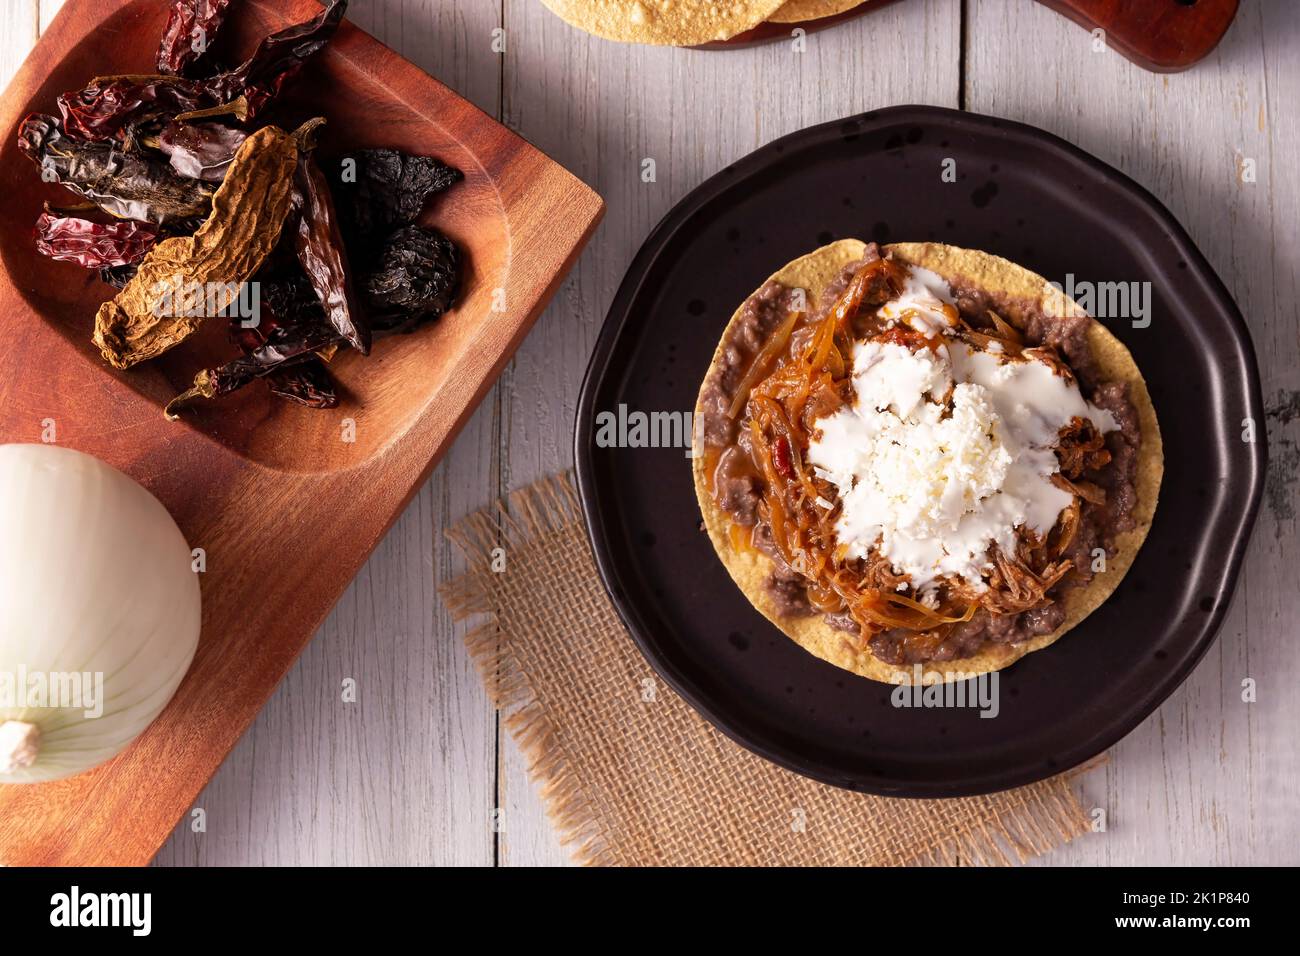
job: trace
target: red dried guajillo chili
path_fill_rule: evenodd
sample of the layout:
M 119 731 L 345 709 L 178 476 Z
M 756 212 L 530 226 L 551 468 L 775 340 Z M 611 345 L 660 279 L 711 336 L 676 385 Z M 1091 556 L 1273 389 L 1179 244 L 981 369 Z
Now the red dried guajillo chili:
M 160 230 L 148 222 L 124 221 L 104 224 L 73 217 L 61 217 L 42 212 L 36 222 L 36 246 L 39 252 L 53 259 L 75 263 L 89 269 L 98 269 L 130 265 L 140 261 L 157 240 Z
M 57 98 L 63 128 L 69 136 L 92 142 L 114 139 L 127 139 L 142 126 L 156 125 L 168 119 L 230 114 L 242 121 L 255 117 L 279 91 L 286 79 L 298 72 L 304 62 L 328 43 L 345 11 L 348 0 L 331 0 L 329 6 L 313 19 L 287 28 L 264 38 L 253 55 L 240 66 L 206 79 L 159 75 L 131 75 L 99 77 L 80 90 L 65 93 Z
M 171 6 L 156 58 L 158 73 L 166 75 L 187 75 L 213 42 L 223 22 L 231 0 L 171 0 Z

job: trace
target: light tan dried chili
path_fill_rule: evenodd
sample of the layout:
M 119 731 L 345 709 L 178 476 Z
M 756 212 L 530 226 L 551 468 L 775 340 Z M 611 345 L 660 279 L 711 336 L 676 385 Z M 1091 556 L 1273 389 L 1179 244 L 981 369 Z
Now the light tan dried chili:
M 211 313 L 226 310 L 237 295 L 239 286 L 253 276 L 277 243 L 289 211 L 301 137 L 319 121 L 314 121 L 293 134 L 268 126 L 251 135 L 240 147 L 212 201 L 212 213 L 194 235 L 169 238 L 154 247 L 140 265 L 136 275 L 113 300 L 103 304 L 97 313 L 93 340 L 108 363 L 122 370 L 166 352 L 193 334 Z M 204 297 L 200 307 L 192 298 L 198 289 Z

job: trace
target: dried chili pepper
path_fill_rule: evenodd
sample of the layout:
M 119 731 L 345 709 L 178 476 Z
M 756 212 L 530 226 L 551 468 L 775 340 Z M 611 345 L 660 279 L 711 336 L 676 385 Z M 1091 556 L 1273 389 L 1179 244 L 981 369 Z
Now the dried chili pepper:
M 460 171 L 432 157 L 406 154 L 392 149 L 366 149 L 342 156 L 340 164 L 340 175 L 337 192 L 350 242 L 363 244 L 380 239 L 397 227 L 414 223 L 431 197 L 464 178 Z
M 369 352 L 372 321 L 357 299 L 375 311 L 375 329 L 405 332 L 451 308 L 460 285 L 460 251 L 440 232 L 414 225 L 429 197 L 462 178 L 459 171 L 433 158 L 384 149 L 364 150 L 345 157 L 334 189 L 311 153 L 317 120 L 288 135 L 273 126 L 249 133 L 221 122 L 195 122 L 227 114 L 242 122 L 258 115 L 311 56 L 328 43 L 343 17 L 347 0 L 327 0 L 320 15 L 265 37 L 245 63 L 218 73 L 203 56 L 230 9 L 230 0 L 171 0 L 157 59 L 159 75 L 101 77 L 57 99 L 62 119 L 35 114 L 21 126 L 19 148 L 41 167 L 43 179 L 62 182 L 90 203 L 61 215 L 48 208 L 37 223 L 40 252 L 98 270 L 101 279 L 121 291 L 97 313 L 94 340 L 109 363 L 124 369 L 165 352 L 197 330 L 207 316 L 224 313 L 252 279 L 260 286 L 270 313 L 250 328 L 232 319 L 232 338 L 242 354 L 228 363 L 199 372 L 192 387 L 166 406 L 169 419 L 188 401 L 225 395 L 260 379 L 279 397 L 315 408 L 335 407 L 339 400 L 327 363 L 344 344 Z M 93 208 L 130 221 L 104 222 L 79 215 Z
M 222 25 L 230 0 L 172 0 L 168 18 L 159 47 L 156 60 L 159 73 L 169 75 L 186 75 L 206 51 Z
M 328 323 L 353 347 L 364 355 L 370 352 L 371 333 L 368 321 L 357 303 L 337 212 L 324 176 L 307 150 L 302 150 L 299 155 L 294 182 L 294 204 L 297 217 L 294 246 L 297 258 L 323 308 Z M 307 134 L 309 141 L 315 134 L 311 132 Z
M 314 355 L 294 360 L 267 372 L 265 376 L 271 393 L 301 405 L 314 408 L 329 408 L 338 406 L 338 397 L 324 360 Z M 260 322 L 254 327 L 245 326 L 240 319 L 231 318 L 230 337 L 246 356 L 256 352 L 269 342 L 283 342 L 294 334 L 292 324 L 287 325 L 273 313 L 269 316 L 263 315 Z M 300 326 L 295 334 L 301 334 L 303 330 Z M 319 327 L 319 322 L 313 317 L 313 323 Z
M 100 269 L 99 274 L 100 281 L 119 290 L 123 289 L 137 273 L 139 267 L 135 264 L 128 264 L 119 266 L 107 267 Z
M 102 211 L 95 203 L 89 201 L 61 203 L 53 203 L 46 200 L 43 204 L 45 212 L 58 216 L 77 216 L 82 213 Z
M 146 222 L 124 221 L 106 224 L 73 217 L 57 217 L 43 212 L 36 222 L 36 247 L 39 252 L 55 260 L 72 262 L 90 269 L 99 269 L 133 264 L 140 261 L 157 240 L 159 233 L 157 227 Z
M 182 177 L 212 182 L 221 182 L 233 157 L 249 134 L 243 130 L 214 123 L 189 123 L 171 122 L 164 127 L 158 137 L 158 148 L 169 157 L 171 168 Z
M 439 316 L 452 307 L 459 289 L 460 275 L 459 253 L 453 242 L 435 230 L 417 226 L 407 226 L 388 236 L 372 269 L 364 276 L 363 287 L 367 303 L 373 311 L 372 322 L 374 330 L 389 332 L 409 332 L 421 324 Z
M 339 400 L 334 383 L 324 362 L 316 357 L 310 357 L 299 364 L 275 371 L 266 377 L 272 394 L 307 407 L 321 409 L 337 407 Z
M 128 130 L 218 104 L 200 82 L 173 76 L 125 76 L 97 77 L 81 89 L 62 94 L 56 100 L 63 127 L 70 137 L 87 142 L 97 142 L 125 138 Z
M 108 213 L 119 218 L 163 223 L 208 214 L 214 189 L 212 185 L 177 176 L 165 162 L 142 153 L 125 151 L 108 143 L 88 143 L 70 140 L 64 136 L 57 118 L 33 113 L 20 124 L 18 145 L 20 150 L 41 168 L 42 180 L 62 184 Z
M 238 67 L 206 79 L 159 75 L 98 77 L 81 89 L 63 94 L 56 99 L 68 136 L 94 142 L 117 138 L 128 140 L 142 127 L 160 125 L 163 120 L 195 118 L 230 113 L 242 122 L 255 116 L 277 94 L 286 80 L 298 72 L 306 60 L 329 42 L 347 6 L 347 0 L 332 0 L 329 6 L 313 19 L 287 28 L 264 38 L 252 56 Z
M 430 198 L 463 178 L 460 171 L 432 157 L 409 155 L 393 149 L 367 149 L 343 156 L 337 195 L 349 249 L 364 253 L 353 258 L 358 281 L 374 332 L 408 332 L 452 307 L 460 282 L 459 252 L 454 244 L 439 232 L 413 225 Z
M 249 118 L 260 112 L 269 100 L 275 97 L 286 81 L 297 73 L 305 63 L 331 40 L 347 8 L 347 0 L 328 0 L 325 9 L 313 19 L 286 28 L 263 39 L 254 54 L 237 68 L 217 75 L 207 82 L 209 90 L 226 105 L 237 99 L 244 100 L 244 111 Z
M 203 370 L 195 376 L 193 387 L 170 401 L 163 413 L 171 420 L 178 418 L 178 409 L 195 400 L 212 399 L 232 393 L 260 379 L 266 379 L 272 392 L 285 398 L 315 408 L 335 407 L 339 399 L 324 363 L 319 356 L 334 349 L 342 340 L 324 320 L 323 313 L 304 277 L 299 277 L 265 283 L 263 299 L 270 308 L 269 316 L 264 311 L 257 326 L 247 326 L 232 318 L 229 337 L 243 352 L 242 356 L 220 367 Z
M 169 402 L 163 412 L 170 421 L 179 418 L 178 409 L 189 402 L 199 399 L 211 399 L 231 393 L 262 377 L 284 370 L 292 363 L 312 359 L 318 351 L 328 348 L 339 341 L 337 333 L 330 327 L 318 327 L 302 330 L 279 330 L 262 346 L 218 368 L 201 370 L 195 377 L 192 387 Z
M 213 198 L 211 215 L 192 236 L 173 237 L 157 244 L 140 264 L 137 274 L 114 299 L 101 305 L 96 317 L 94 340 L 107 362 L 122 370 L 163 353 L 193 334 L 212 311 L 212 307 L 195 308 L 190 290 L 208 291 L 216 284 L 214 304 L 218 311 L 228 307 L 238 293 L 238 287 L 251 278 L 277 243 L 291 204 L 292 175 L 298 159 L 298 136 L 267 126 L 245 140 Z
M 323 309 L 308 280 L 296 266 L 292 274 L 266 279 L 261 282 L 261 300 L 269 306 L 279 325 L 288 327 L 319 326 L 328 326 Z

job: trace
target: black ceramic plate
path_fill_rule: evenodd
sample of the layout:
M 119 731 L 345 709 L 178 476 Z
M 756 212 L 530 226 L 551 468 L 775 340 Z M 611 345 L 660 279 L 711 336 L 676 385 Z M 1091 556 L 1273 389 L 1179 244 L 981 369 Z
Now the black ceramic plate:
M 1175 220 L 1150 194 L 1120 173 L 1058 138 L 1016 123 L 936 108 L 900 107 L 812 128 L 771 143 L 710 179 L 681 202 L 654 231 L 631 265 L 599 338 L 578 406 L 575 456 L 586 519 L 601 576 L 631 634 L 657 672 L 708 719 L 738 742 L 785 767 L 837 786 L 897 796 L 955 796 L 996 791 L 1049 776 L 1099 754 L 1133 729 L 1181 683 L 1212 642 L 1223 619 L 1259 502 L 1266 458 L 1260 383 L 1247 328 L 1222 284 Z M 843 236 L 884 241 L 933 240 L 997 253 L 1056 281 L 1148 281 L 1153 294 L 1150 328 L 1108 323 L 1132 352 L 1150 387 L 1165 441 L 1165 477 L 1152 530 L 1129 574 L 1110 600 L 1062 640 L 1001 672 L 1001 710 L 997 719 L 981 719 L 973 709 L 902 709 L 891 706 L 889 686 L 860 678 L 812 657 L 770 625 L 734 586 L 702 530 L 688 460 L 681 449 L 595 447 L 595 417 L 602 410 L 690 412 L 721 331 L 739 303 L 783 263 Z M 956 159 L 957 182 L 941 182 L 941 163 Z M 1246 417 L 1259 427 L 1255 444 L 1241 441 Z

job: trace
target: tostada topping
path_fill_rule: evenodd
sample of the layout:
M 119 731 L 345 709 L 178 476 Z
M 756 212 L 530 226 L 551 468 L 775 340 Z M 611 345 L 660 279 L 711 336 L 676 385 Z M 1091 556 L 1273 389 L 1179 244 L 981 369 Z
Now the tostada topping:
M 848 557 L 863 558 L 876 548 L 921 592 L 941 577 L 957 575 L 979 592 L 986 587 L 982 577 L 992 568 L 991 546 L 1011 554 L 1023 530 L 1044 539 L 1073 500 L 1073 494 L 1052 482 L 1061 469 L 1055 451 L 1061 430 L 1079 417 L 1101 434 L 1117 428 L 1113 415 L 1086 403 L 1074 382 L 1063 377 L 1049 364 L 1025 352 L 1020 359 L 939 336 L 917 350 L 873 339 L 853 345 L 853 403 L 816 422 L 807 455 L 818 476 L 835 485 L 841 505 L 835 526 L 838 543 Z M 883 316 L 891 311 L 889 303 L 878 311 Z
M 822 291 L 816 314 L 800 312 L 807 293 L 771 280 L 745 303 L 723 341 L 717 363 L 701 394 L 706 474 L 711 475 L 714 502 L 731 518 L 731 546 L 767 554 L 774 566 L 766 591 L 778 617 L 817 614 L 888 663 L 934 661 L 973 656 L 989 644 L 1017 643 L 1054 630 L 1065 616 L 1056 598 L 1061 588 L 1089 582 L 1096 552 L 1114 553 L 1113 535 L 1132 525 L 1138 424 L 1123 383 L 1096 382 L 1085 339 L 1088 321 L 1028 313 L 1014 327 L 969 288 L 952 288 L 935 273 L 883 257 L 873 244 L 863 258 Z

